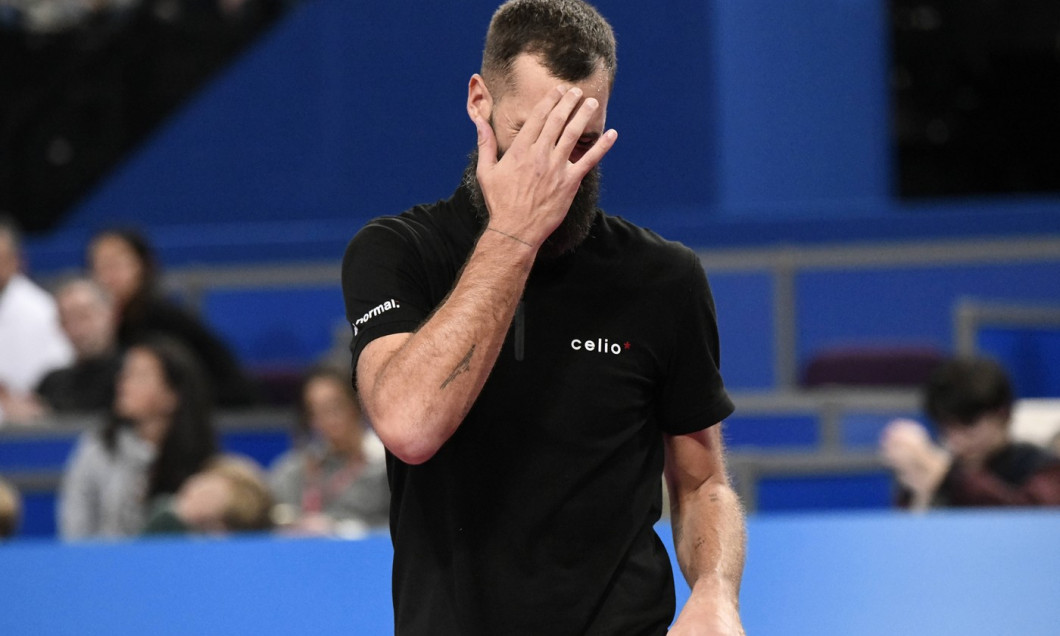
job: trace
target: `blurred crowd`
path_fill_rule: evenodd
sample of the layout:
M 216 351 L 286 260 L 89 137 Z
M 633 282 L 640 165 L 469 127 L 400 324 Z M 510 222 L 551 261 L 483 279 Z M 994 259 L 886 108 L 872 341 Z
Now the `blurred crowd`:
M 165 533 L 277 532 L 351 537 L 388 526 L 389 500 L 385 450 L 362 413 L 345 356 L 325 355 L 299 377 L 290 448 L 267 467 L 222 449 L 215 422 L 216 409 L 243 409 L 263 404 L 261 388 L 246 371 L 225 341 L 192 311 L 162 291 L 160 264 L 148 239 L 134 228 L 109 228 L 95 234 L 85 245 L 84 271 L 45 290 L 24 272 L 21 233 L 14 221 L 0 217 L 0 428 L 31 427 L 43 422 L 78 421 L 85 428 L 66 464 L 58 497 L 57 524 L 61 538 L 126 537 Z M 895 504 L 912 510 L 957 506 L 1060 506 L 1060 433 L 1049 448 L 1013 440 L 1010 429 L 1015 396 L 1005 369 L 986 358 L 956 358 L 939 363 L 923 389 L 924 422 L 900 419 L 887 425 L 880 440 L 880 461 L 893 471 L 899 494 Z M 21 510 L 18 490 L 0 477 L 0 537 L 16 534 Z
M 49 293 L 24 273 L 20 232 L 12 221 L 0 218 L 0 427 L 31 427 L 61 415 L 85 427 L 67 463 L 58 496 L 57 523 L 62 538 L 125 537 L 162 533 L 279 532 L 353 537 L 387 525 L 389 499 L 384 450 L 364 418 L 351 383 L 349 365 L 325 359 L 305 372 L 299 388 L 292 447 L 268 467 L 225 451 L 220 444 L 215 418 L 216 409 L 241 409 L 261 403 L 257 387 L 225 342 L 192 312 L 162 292 L 158 262 L 150 243 L 137 230 L 121 228 L 102 230 L 85 247 L 85 273 L 61 282 Z M 20 511 L 18 492 L 0 479 L 0 537 L 15 532 Z

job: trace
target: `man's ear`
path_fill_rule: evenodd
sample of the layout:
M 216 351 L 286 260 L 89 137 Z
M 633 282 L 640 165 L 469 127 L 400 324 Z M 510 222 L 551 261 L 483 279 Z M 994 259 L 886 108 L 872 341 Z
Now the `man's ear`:
M 493 98 L 482 76 L 476 73 L 471 77 L 468 87 L 467 109 L 469 117 L 474 120 L 476 116 L 481 118 L 486 121 L 489 121 L 492 114 L 493 103 Z

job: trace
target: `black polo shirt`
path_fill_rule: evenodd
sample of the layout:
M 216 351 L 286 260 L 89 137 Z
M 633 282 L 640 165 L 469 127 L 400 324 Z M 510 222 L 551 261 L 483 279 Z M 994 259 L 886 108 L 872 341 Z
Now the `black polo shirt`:
M 701 430 L 727 417 L 734 410 L 719 373 L 719 349 L 714 306 L 704 271 L 693 251 L 619 218 L 597 213 L 589 238 L 570 255 L 535 265 L 500 355 L 477 401 L 456 432 L 429 461 L 414 467 L 388 456 L 391 491 L 391 531 L 395 549 L 393 582 L 397 634 L 663 634 L 672 620 L 675 602 L 669 556 L 652 528 L 661 512 L 662 433 L 683 434 Z M 370 222 L 351 240 L 343 264 L 343 286 L 348 318 L 354 330 L 353 363 L 369 341 L 388 334 L 414 331 L 448 295 L 482 228 L 463 188 L 448 200 Z

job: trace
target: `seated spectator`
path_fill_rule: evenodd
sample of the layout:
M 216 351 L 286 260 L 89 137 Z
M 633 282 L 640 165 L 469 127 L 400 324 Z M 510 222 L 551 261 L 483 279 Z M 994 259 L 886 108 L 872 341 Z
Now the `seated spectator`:
M 0 423 L 32 419 L 34 412 L 23 413 L 20 408 L 42 377 L 50 370 L 69 365 L 73 358 L 73 349 L 60 327 L 54 299 L 22 273 L 22 260 L 20 235 L 14 222 L 0 217 Z
M 259 466 L 250 459 L 226 454 L 213 459 L 205 468 L 188 479 L 173 498 L 169 498 L 156 507 L 144 530 L 145 535 L 192 533 L 218 535 L 243 532 L 259 532 L 269 530 L 272 526 L 271 516 L 273 501 L 263 473 Z
M 118 379 L 113 411 L 99 430 L 86 432 L 78 442 L 63 477 L 60 492 L 59 527 L 62 538 L 115 537 L 136 535 L 142 530 L 147 511 L 158 496 L 175 494 L 189 477 L 200 470 L 215 453 L 217 445 L 205 379 L 195 358 L 179 343 L 158 337 L 133 345 L 126 354 Z
M 328 367 L 320 367 L 308 372 L 301 390 L 300 408 L 301 412 L 298 447 L 277 459 L 271 470 L 270 483 L 277 502 L 276 521 L 287 530 L 297 533 L 355 535 L 372 528 L 385 527 L 388 521 L 389 493 L 382 442 L 368 431 L 348 373 Z
M 943 445 L 935 445 L 926 429 L 917 422 L 901 419 L 889 423 L 880 439 L 883 461 L 891 467 L 904 490 L 901 503 L 920 510 L 935 506 L 1043 506 L 1060 505 L 1060 460 L 1047 450 L 1031 444 L 1014 442 L 1009 436 L 1009 427 L 1014 397 L 1009 378 L 1002 367 L 992 360 L 980 358 L 946 360 L 931 376 L 924 390 L 924 410 L 936 428 Z
M 21 519 L 21 499 L 16 488 L 4 480 L 0 478 L 0 540 L 8 539 L 14 536 L 18 530 Z
M 107 230 L 97 235 L 89 244 L 88 260 L 93 278 L 114 297 L 119 314 L 118 341 L 124 347 L 151 333 L 163 334 L 180 341 L 197 355 L 213 380 L 214 394 L 218 407 L 246 406 L 254 402 L 254 388 L 229 348 L 199 320 L 185 309 L 164 297 L 160 288 L 157 263 L 152 249 L 144 237 L 132 230 Z
M 121 359 L 116 340 L 116 317 L 110 296 L 93 282 L 86 279 L 76 279 L 62 285 L 56 294 L 62 328 L 74 348 L 76 358 L 73 365 L 50 371 L 37 386 L 35 393 L 23 397 L 16 408 L 24 419 L 40 417 L 52 412 L 64 413 L 97 412 L 106 411 L 113 402 L 115 380 L 121 365 Z

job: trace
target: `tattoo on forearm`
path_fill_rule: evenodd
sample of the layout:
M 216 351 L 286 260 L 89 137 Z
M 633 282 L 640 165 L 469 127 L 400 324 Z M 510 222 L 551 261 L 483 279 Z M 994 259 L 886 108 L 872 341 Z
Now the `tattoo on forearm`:
M 470 361 L 475 350 L 475 345 L 473 345 L 442 384 L 440 388 L 444 389 L 456 379 L 460 375 L 470 370 Z

